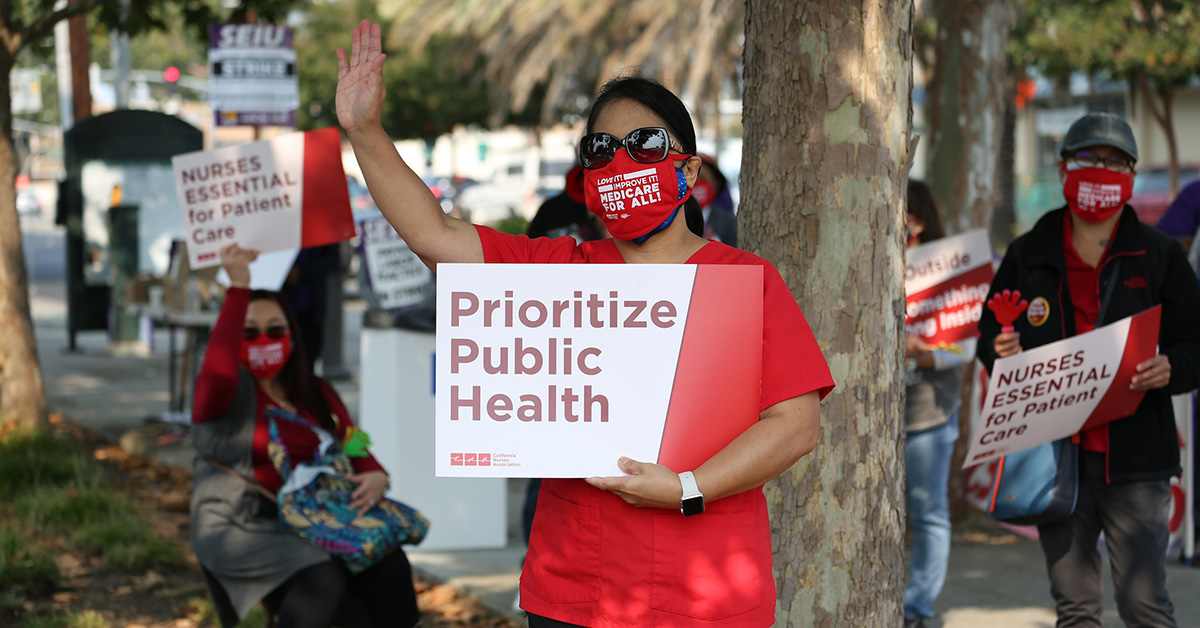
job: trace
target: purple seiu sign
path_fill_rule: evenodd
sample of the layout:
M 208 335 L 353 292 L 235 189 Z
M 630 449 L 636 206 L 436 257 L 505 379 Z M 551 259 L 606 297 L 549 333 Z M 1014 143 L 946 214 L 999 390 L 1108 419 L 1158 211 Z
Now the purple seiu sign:
M 209 58 L 211 82 L 210 98 L 217 126 L 257 125 L 294 126 L 296 109 L 299 101 L 297 72 L 292 28 L 270 24 L 219 24 L 209 26 L 210 43 Z

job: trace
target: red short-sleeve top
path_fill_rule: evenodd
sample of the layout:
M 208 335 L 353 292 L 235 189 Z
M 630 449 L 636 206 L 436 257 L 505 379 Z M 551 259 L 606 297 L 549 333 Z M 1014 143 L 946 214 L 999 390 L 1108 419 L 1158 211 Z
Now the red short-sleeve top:
M 775 589 L 772 575 L 770 530 L 765 499 L 760 487 L 710 503 L 703 515 L 685 518 L 676 510 L 634 508 L 616 496 L 575 479 L 545 479 L 542 484 L 530 545 L 521 579 L 521 604 L 527 612 L 571 623 L 592 626 L 770 626 L 774 623 Z M 813 391 L 824 397 L 835 386 L 825 359 L 796 301 L 773 266 L 758 256 L 712 241 L 687 260 L 695 264 L 757 264 L 764 268 L 764 311 L 761 409 Z M 505 235 L 486 227 L 477 227 L 486 263 L 624 263 L 612 239 L 578 243 L 570 237 L 552 239 Z

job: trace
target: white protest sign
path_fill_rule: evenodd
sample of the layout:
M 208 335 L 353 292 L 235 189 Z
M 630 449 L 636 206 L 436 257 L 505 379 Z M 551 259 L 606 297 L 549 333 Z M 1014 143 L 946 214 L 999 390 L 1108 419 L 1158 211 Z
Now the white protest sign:
M 213 150 L 178 155 L 173 158 L 178 196 L 182 205 L 189 257 L 192 268 L 208 267 L 219 263 L 219 250 L 233 242 L 244 248 L 272 251 L 300 247 L 302 219 L 303 135 L 291 134 L 268 141 L 255 142 Z
M 261 253 L 318 246 L 348 239 L 355 234 L 345 175 L 341 165 L 340 142 L 337 128 L 330 128 L 283 135 L 275 138 L 212 150 L 180 154 L 172 158 L 176 188 L 184 223 L 189 259 L 192 269 L 218 265 L 220 249 L 232 243 Z
M 292 249 L 261 254 L 254 262 L 249 263 L 251 278 L 249 288 L 253 290 L 262 290 L 281 291 L 299 253 L 299 250 Z M 217 282 L 224 286 L 230 286 L 231 282 L 225 269 L 221 268 L 218 272 L 216 278 Z
M 359 222 L 364 261 L 371 288 L 380 306 L 385 309 L 398 309 L 414 306 L 421 302 L 433 279 L 433 274 L 384 218 L 377 217 Z
M 958 235 L 939 239 L 907 250 L 905 255 L 906 327 L 908 332 L 919 336 L 927 343 L 934 346 L 960 342 L 978 335 L 977 327 L 993 275 L 990 246 L 985 230 L 975 230 Z
M 982 464 L 1001 456 L 1072 435 L 1081 430 L 1131 415 L 1145 394 L 1129 390 L 1129 385 L 1139 363 L 1153 356 L 1156 350 L 1161 307 L 1156 308 L 1076 336 L 996 360 L 993 366 L 979 423 L 974 429 L 964 467 Z
M 210 24 L 209 72 L 211 79 L 209 98 L 217 126 L 246 125 L 262 126 L 266 125 L 295 126 L 295 111 L 299 105 L 297 54 L 293 46 L 293 30 L 287 26 L 268 24 Z
M 445 264 L 439 266 L 436 378 L 436 475 L 467 477 L 580 477 L 621 474 L 616 461 L 622 456 L 663 464 L 679 472 L 699 465 L 758 419 L 761 376 L 762 322 L 762 268 L 757 266 L 647 265 Z

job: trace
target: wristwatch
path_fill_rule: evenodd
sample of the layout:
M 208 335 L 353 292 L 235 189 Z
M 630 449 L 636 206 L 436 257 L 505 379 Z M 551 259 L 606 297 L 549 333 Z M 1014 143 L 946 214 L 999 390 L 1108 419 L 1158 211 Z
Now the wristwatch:
M 704 512 L 704 499 L 703 495 L 699 490 L 697 483 L 692 472 L 688 471 L 679 474 L 679 478 L 682 486 L 681 509 L 681 513 L 685 516 L 697 515 Z

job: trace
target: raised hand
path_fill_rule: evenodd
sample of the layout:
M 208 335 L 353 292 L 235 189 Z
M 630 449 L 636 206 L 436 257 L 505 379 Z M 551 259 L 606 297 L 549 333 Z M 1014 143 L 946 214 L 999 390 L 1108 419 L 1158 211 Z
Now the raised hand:
M 1002 326 L 1002 332 L 1010 332 L 1014 331 L 1013 323 L 1021 313 L 1025 311 L 1028 305 L 1028 301 L 1021 299 L 1020 291 L 1007 289 L 994 295 L 992 299 L 987 302 L 987 306 L 994 314 L 997 320 Z
M 235 243 L 220 249 L 220 258 L 222 266 L 228 275 L 232 286 L 240 288 L 248 288 L 251 279 L 249 264 L 256 260 L 259 252 L 255 250 L 241 248 Z
M 339 123 L 348 133 L 371 124 L 378 125 L 382 114 L 382 105 L 385 93 L 382 77 L 382 65 L 386 56 L 381 51 L 381 26 L 364 19 L 353 31 L 351 52 L 348 60 L 344 47 L 339 47 L 337 51 L 338 69 L 338 80 L 335 103 Z

